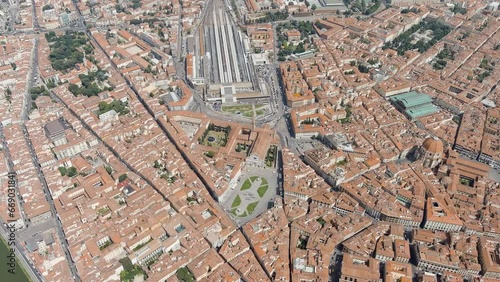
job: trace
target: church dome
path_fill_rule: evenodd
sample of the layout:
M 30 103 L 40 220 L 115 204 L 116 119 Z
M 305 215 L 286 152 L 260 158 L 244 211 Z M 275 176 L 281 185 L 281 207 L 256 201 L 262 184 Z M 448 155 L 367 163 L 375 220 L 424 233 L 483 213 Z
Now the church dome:
M 443 143 L 440 139 L 431 137 L 429 137 L 423 142 L 422 147 L 426 152 L 434 154 L 438 154 L 443 153 Z
M 452 179 L 448 176 L 443 176 L 445 177 L 442 177 L 440 181 L 441 183 L 442 184 L 447 186 L 448 185 L 452 183 Z

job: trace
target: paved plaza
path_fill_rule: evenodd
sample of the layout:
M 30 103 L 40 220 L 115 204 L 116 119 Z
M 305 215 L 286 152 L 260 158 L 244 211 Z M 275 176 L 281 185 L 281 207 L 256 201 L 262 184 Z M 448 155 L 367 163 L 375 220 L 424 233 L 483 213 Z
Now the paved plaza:
M 260 214 L 267 210 L 269 202 L 274 200 L 276 194 L 277 180 L 277 175 L 275 169 L 271 168 L 264 169 L 260 168 L 246 167 L 243 172 L 235 187 L 229 191 L 225 201 L 221 203 L 227 213 L 235 220 L 238 225 L 242 225 L 256 217 Z

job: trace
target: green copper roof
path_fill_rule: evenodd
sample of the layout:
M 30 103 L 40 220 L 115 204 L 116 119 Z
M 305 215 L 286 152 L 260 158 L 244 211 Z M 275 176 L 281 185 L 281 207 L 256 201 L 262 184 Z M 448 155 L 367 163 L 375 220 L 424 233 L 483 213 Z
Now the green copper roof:
M 431 114 L 437 112 L 438 108 L 432 104 L 433 100 L 430 96 L 422 93 L 414 92 L 408 92 L 402 94 L 393 96 L 389 98 L 391 102 L 398 105 L 398 107 L 413 119 Z
M 425 94 L 416 92 L 408 92 L 403 94 L 397 95 L 390 97 L 390 99 L 393 103 L 397 103 L 404 107 L 406 109 L 407 109 L 428 103 L 432 103 L 432 98 L 429 96 Z

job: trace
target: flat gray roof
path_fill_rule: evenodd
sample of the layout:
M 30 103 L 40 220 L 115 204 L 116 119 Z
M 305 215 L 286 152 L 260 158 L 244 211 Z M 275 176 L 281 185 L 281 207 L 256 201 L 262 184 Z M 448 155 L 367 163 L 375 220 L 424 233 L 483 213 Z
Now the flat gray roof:
M 65 129 L 65 127 L 63 123 L 60 119 L 57 119 L 46 124 L 45 126 L 45 130 L 48 136 L 49 137 L 57 135 L 62 133 Z

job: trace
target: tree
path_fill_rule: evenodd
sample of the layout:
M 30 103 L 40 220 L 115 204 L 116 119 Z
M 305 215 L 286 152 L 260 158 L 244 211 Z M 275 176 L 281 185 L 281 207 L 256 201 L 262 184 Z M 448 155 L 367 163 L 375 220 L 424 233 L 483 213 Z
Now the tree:
M 54 79 L 53 81 L 52 79 L 47 82 L 47 86 L 50 90 L 51 89 L 57 86 L 55 82 L 54 83 Z
M 137 8 L 141 7 L 142 4 L 141 4 L 140 0 L 132 0 L 132 4 L 133 2 L 132 7 L 133 9 L 137 9 Z
M 47 4 L 43 6 L 42 11 L 44 11 L 49 10 L 54 8 L 49 4 Z
M 77 175 L 77 172 L 75 167 L 70 167 L 67 171 L 67 176 L 69 177 L 73 177 Z
M 294 51 L 294 53 L 301 53 L 305 52 L 304 44 L 301 41 L 297 46 Z
M 367 62 L 371 65 L 373 65 L 377 63 L 378 61 L 378 59 L 376 58 L 370 58 Z
M 91 54 L 93 50 L 91 46 L 87 45 L 84 45 L 83 49 L 84 49 L 85 54 L 87 55 Z
M 311 11 L 312 9 L 313 11 L 317 9 L 316 3 L 315 5 L 314 3 L 311 7 Z
M 467 13 L 467 9 L 463 7 L 461 7 L 457 4 L 455 4 L 453 9 L 451 10 L 455 13 L 459 13 L 463 15 L 465 15 Z
M 127 179 L 127 174 L 123 174 L 119 176 L 118 181 L 121 182 L 122 182 Z
M 194 280 L 194 278 L 191 272 L 185 267 L 184 267 L 177 270 L 176 275 L 179 280 L 183 282 L 193 282 Z
M 129 257 L 125 257 L 119 260 L 119 261 L 122 265 L 124 269 L 120 274 L 120 280 L 125 282 L 134 281 L 134 279 L 137 275 L 141 275 L 144 277 L 145 274 L 143 269 L 138 265 L 133 265 Z
M 367 73 L 369 72 L 369 68 L 366 66 L 361 64 L 357 66 L 359 67 L 358 68 L 361 73 Z
M 65 176 L 67 172 L 67 169 L 64 167 L 59 167 L 58 169 L 61 175 L 61 176 Z
M 112 171 L 112 168 L 109 166 L 105 166 L 105 169 L 108 174 L 111 175 Z
M 44 86 L 40 86 L 38 87 L 34 87 L 30 89 L 30 93 L 33 94 L 38 95 L 42 94 L 45 90 L 45 87 Z
M 153 167 L 157 169 L 160 168 L 160 164 L 157 159 L 156 161 L 155 159 L 154 166 Z
M 114 6 L 117 13 L 121 13 L 125 11 L 124 10 L 121 6 L 120 4 L 115 4 L 115 6 Z

